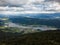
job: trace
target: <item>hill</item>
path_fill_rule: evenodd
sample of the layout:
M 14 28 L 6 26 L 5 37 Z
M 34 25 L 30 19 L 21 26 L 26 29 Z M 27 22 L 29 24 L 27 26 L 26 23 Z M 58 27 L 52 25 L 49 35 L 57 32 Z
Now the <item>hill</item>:
M 21 24 L 24 25 L 22 24 L 29 25 L 44 25 L 53 27 L 60 28 L 60 19 L 41 19 L 35 18 L 23 17 L 19 16 L 21 17 L 17 16 L 19 17 L 13 17 L 9 18 L 10 21 L 17 24 Z
M 20 35 L 19 37 L 15 37 L 10 39 L 7 39 L 3 41 L 2 40 L 0 44 L 3 45 L 60 45 L 60 30 L 52 30 L 54 31 L 50 30 L 49 31 L 45 31 L 41 32 L 28 34 Z

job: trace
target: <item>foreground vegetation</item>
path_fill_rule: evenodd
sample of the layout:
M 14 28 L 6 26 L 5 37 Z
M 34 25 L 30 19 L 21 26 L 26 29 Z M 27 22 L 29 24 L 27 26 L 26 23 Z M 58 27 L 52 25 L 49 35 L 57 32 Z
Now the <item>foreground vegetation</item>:
M 2 40 L 2 42 L 0 39 L 0 45 L 60 45 L 60 30 L 55 30 L 53 31 L 49 30 L 51 31 L 46 31 L 35 33 L 28 34 L 22 35 L 20 35 L 17 37 L 7 39 L 7 36 L 6 39 Z

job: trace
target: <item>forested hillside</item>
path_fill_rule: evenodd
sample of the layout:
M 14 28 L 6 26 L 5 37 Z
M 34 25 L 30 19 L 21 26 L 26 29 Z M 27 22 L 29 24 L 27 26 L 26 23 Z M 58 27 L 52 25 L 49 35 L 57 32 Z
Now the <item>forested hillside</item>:
M 1 41 L 1 45 L 4 45 L 2 44 L 7 45 L 60 45 L 60 30 L 55 30 L 53 31 L 49 30 L 51 31 L 46 31 L 35 33 L 27 34 L 18 36 L 18 37 L 13 38 L 4 40 L 5 41 Z

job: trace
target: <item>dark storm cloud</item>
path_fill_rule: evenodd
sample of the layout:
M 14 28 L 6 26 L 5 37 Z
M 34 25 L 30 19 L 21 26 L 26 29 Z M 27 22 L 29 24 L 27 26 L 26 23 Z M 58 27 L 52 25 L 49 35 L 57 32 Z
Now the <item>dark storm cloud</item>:
M 0 0 L 0 5 L 7 5 L 8 3 L 6 1 L 2 0 Z
M 9 5 L 17 5 L 24 4 L 29 0 L 0 0 L 0 6 Z
M 44 0 L 47 1 L 51 1 L 60 2 L 60 0 Z
M 5 5 L 14 6 L 20 6 L 20 4 L 24 4 L 28 2 L 29 0 L 0 0 L 0 6 L 7 6 Z M 52 1 L 59 2 L 60 4 L 60 0 L 44 0 L 47 1 Z M 30 0 L 32 1 L 38 1 L 36 0 Z M 37 0 L 40 1 L 42 0 Z
M 55 0 L 53 1 L 60 2 L 60 0 Z

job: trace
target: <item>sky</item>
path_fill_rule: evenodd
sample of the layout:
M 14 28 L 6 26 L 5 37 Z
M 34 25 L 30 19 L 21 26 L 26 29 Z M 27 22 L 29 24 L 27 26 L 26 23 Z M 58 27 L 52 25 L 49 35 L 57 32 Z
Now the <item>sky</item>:
M 0 14 L 13 14 L 11 13 L 17 14 L 22 13 L 26 14 L 24 13 L 60 13 L 60 0 L 0 0 Z
M 60 3 L 60 0 L 0 0 L 0 5 L 4 6 L 5 5 L 17 5 L 24 4 L 32 2 L 40 2 L 41 3 L 46 1 L 47 2 L 55 2 Z

